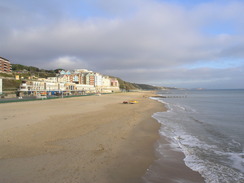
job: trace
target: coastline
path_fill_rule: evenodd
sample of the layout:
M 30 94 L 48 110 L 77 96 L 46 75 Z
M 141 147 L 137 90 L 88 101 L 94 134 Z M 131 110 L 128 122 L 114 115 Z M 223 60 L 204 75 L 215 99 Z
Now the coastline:
M 0 136 L 2 140 L 0 142 L 0 182 L 14 182 L 21 183 L 34 182 L 38 183 L 47 182 L 51 183 L 54 182 L 84 182 L 88 183 L 93 182 L 107 183 L 114 182 L 118 183 L 131 182 L 136 183 L 143 182 L 142 178 L 145 174 L 148 167 L 155 162 L 155 153 L 154 146 L 159 137 L 158 131 L 160 127 L 159 123 L 151 117 L 153 113 L 165 110 L 162 103 L 147 98 L 154 93 L 144 92 L 137 93 L 125 93 L 77 98 L 61 99 L 53 100 L 3 104 L 0 105 L 1 112 L 0 117 Z M 125 100 L 138 100 L 139 104 L 120 104 Z M 173 177 L 178 175 L 171 171 L 169 167 L 165 166 L 165 172 L 170 171 Z M 188 170 L 188 176 L 194 175 L 195 172 Z M 180 168 L 187 169 L 183 164 Z M 183 157 L 179 156 L 183 161 Z

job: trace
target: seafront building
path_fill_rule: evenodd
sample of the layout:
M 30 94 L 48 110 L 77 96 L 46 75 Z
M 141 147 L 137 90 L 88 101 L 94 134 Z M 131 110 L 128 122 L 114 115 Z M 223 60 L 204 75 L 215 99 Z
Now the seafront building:
M 8 73 L 12 72 L 12 66 L 9 60 L 6 59 L 2 57 L 0 57 L 0 73 Z M 3 92 L 3 88 L 2 90 L 3 86 L 3 81 L 1 77 L 0 80 L 0 94 L 4 93 Z
M 107 93 L 116 92 L 120 91 L 119 84 L 118 80 L 116 78 L 112 78 L 108 76 L 105 76 L 99 73 L 92 72 L 85 69 L 76 69 L 78 70 L 67 71 L 63 70 L 59 72 L 56 77 L 48 77 L 47 79 L 43 78 L 38 78 L 37 80 L 27 81 L 23 82 L 20 87 L 19 92 L 28 92 L 28 94 L 38 95 L 43 94 L 51 95 L 58 94 L 76 94 L 99 93 Z
M 2 57 L 0 57 L 0 73 L 7 73 L 12 72 L 12 66 L 9 60 L 6 59 Z

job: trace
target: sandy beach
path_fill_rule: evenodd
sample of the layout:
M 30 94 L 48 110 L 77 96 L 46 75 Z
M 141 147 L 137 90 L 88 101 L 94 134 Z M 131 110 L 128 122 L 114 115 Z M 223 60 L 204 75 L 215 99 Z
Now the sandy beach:
M 96 182 L 101 183 L 140 183 L 145 181 L 143 177 L 147 177 L 147 170 L 150 165 L 157 162 L 157 157 L 154 146 L 158 140 L 165 141 L 165 139 L 160 139 L 158 133 L 160 126 L 155 119 L 151 117 L 153 113 L 165 110 L 164 105 L 148 98 L 154 93 L 146 92 L 136 92 L 134 93 L 123 93 L 98 96 L 92 96 L 16 103 L 0 104 L 0 182 L 5 183 L 92 183 Z M 174 182 L 181 180 L 188 180 L 188 182 L 203 182 L 202 177 L 197 173 L 192 171 L 184 165 L 183 158 L 183 154 L 179 152 L 173 152 L 169 150 L 168 157 L 163 160 L 165 164 L 157 169 L 164 175 L 164 179 L 160 181 L 156 180 L 151 180 L 151 182 Z M 122 104 L 122 101 L 139 100 L 139 104 Z

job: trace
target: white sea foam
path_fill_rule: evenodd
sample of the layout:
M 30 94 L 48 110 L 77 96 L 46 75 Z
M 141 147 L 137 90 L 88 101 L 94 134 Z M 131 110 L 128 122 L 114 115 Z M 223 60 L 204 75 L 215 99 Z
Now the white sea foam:
M 237 169 L 241 172 L 244 173 L 244 160 L 243 156 L 244 158 L 244 153 L 228 153 L 229 155 L 229 159 L 232 160 L 233 163 L 232 164 L 233 167 Z
M 240 183 L 244 180 L 242 172 L 237 172 L 230 167 L 223 165 L 214 163 L 210 161 L 201 159 L 198 155 L 199 151 L 207 153 L 206 156 L 217 155 L 226 156 L 231 155 L 229 159 L 232 159 L 234 163 L 234 167 L 240 169 L 238 170 L 243 170 L 243 166 L 241 164 L 241 156 L 243 153 L 239 154 L 233 153 L 227 153 L 219 151 L 217 146 L 213 145 L 209 145 L 202 142 L 194 136 L 188 135 L 181 133 L 174 132 L 170 133 L 173 134 L 182 134 L 179 136 L 171 136 L 171 140 L 168 141 L 171 142 L 171 146 L 172 150 L 177 151 L 181 150 L 185 155 L 184 161 L 188 167 L 195 171 L 199 172 L 204 178 L 207 183 L 228 183 L 234 180 L 236 183 Z M 165 136 L 170 134 L 166 132 L 160 131 L 160 134 Z M 162 151 L 163 147 L 159 147 L 158 151 Z M 166 129 L 168 128 L 164 128 L 164 130 Z
M 167 111 L 167 112 L 173 110 L 170 106 L 169 103 L 168 103 L 161 99 L 154 97 L 150 97 L 151 99 L 156 100 L 161 103 L 163 103 L 168 110 Z

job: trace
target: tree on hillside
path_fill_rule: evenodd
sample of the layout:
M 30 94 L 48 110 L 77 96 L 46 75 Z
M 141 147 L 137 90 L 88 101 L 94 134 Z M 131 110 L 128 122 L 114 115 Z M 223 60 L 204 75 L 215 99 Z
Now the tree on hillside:
M 54 70 L 55 73 L 59 73 L 61 71 L 65 69 L 59 68 Z

